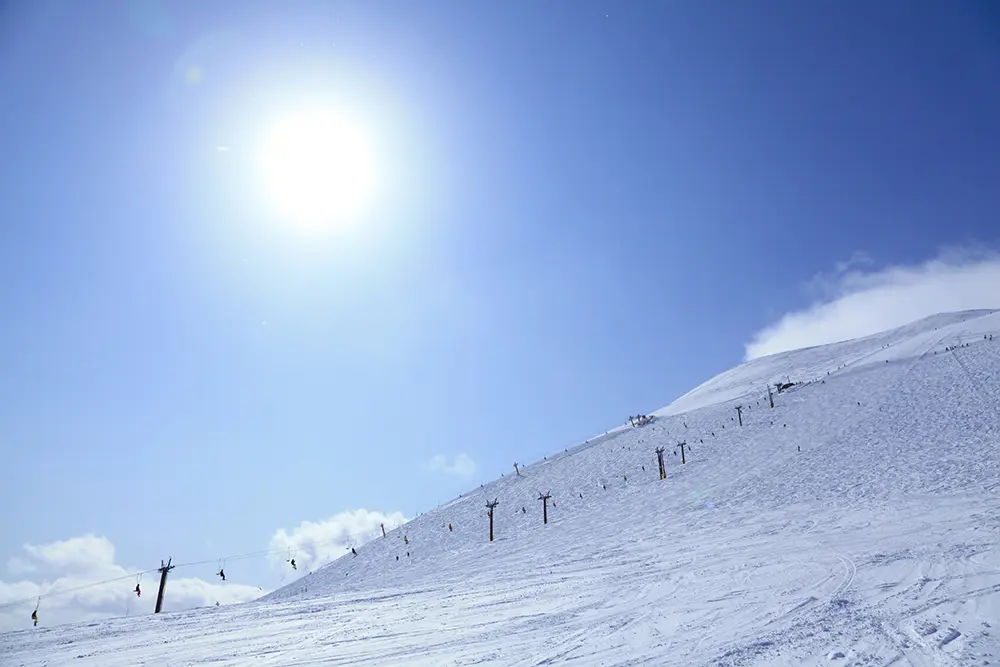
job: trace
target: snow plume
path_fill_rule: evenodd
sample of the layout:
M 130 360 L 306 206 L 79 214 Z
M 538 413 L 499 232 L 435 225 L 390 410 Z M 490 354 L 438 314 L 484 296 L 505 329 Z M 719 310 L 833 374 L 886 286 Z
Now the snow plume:
M 459 453 L 450 463 L 444 455 L 437 455 L 431 458 L 426 464 L 426 468 L 433 472 L 439 472 L 464 477 L 470 477 L 475 474 L 476 469 L 476 465 L 473 459 L 465 453 Z
M 917 265 L 904 265 L 873 269 L 869 258 L 858 253 L 849 261 L 838 265 L 833 273 L 818 276 L 810 282 L 810 288 L 819 295 L 816 301 L 803 310 L 786 314 L 777 322 L 757 332 L 745 347 L 746 360 L 781 352 L 861 337 L 904 325 L 934 314 L 975 309 L 1000 308 L 1000 253 L 989 250 L 967 249 L 945 250 L 936 258 Z
M 117 564 L 114 544 L 106 537 L 85 535 L 43 544 L 24 544 L 22 554 L 9 559 L 6 570 L 12 580 L 0 580 L 0 630 L 24 628 L 30 624 L 30 615 L 40 595 L 39 616 L 46 626 L 119 616 L 153 613 L 158 579 L 157 573 L 147 573 L 137 580 L 136 573 L 140 569 Z M 184 577 L 181 569 L 170 578 L 170 592 L 165 601 L 164 610 L 176 610 L 208 605 L 236 603 L 250 600 L 264 594 L 258 587 L 212 583 L 196 578 Z M 133 591 L 138 580 L 143 596 L 137 597 Z
M 304 521 L 289 531 L 279 528 L 271 539 L 271 549 L 279 552 L 272 559 L 276 564 L 294 556 L 299 571 L 312 571 L 349 552 L 351 547 L 356 547 L 381 535 L 381 524 L 385 525 L 386 532 L 409 520 L 400 512 L 386 513 L 364 509 L 344 511 L 320 522 Z

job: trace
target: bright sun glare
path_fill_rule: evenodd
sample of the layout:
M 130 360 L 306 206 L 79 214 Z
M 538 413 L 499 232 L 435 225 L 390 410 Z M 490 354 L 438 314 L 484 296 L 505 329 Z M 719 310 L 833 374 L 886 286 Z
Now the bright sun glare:
M 370 200 L 374 189 L 375 175 L 374 157 L 366 133 L 347 119 L 327 110 L 310 110 L 289 115 L 276 122 L 265 138 L 260 157 L 260 166 L 265 192 L 278 215 L 292 223 L 308 228 L 338 227 L 352 223 L 359 217 Z

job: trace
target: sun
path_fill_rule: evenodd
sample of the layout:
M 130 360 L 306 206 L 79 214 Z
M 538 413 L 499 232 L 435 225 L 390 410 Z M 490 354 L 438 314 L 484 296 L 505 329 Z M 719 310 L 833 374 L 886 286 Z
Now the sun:
M 286 115 L 275 122 L 264 138 L 259 157 L 259 168 L 262 179 L 262 190 L 277 215 L 288 222 L 307 229 L 324 229 L 349 225 L 360 217 L 372 198 L 375 182 L 375 170 L 373 150 L 367 135 L 362 128 L 345 117 L 327 109 L 311 109 Z

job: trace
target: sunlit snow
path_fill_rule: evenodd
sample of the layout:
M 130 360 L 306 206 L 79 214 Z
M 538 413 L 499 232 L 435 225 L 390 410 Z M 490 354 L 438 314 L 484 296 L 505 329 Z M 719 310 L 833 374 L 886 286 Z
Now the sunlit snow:
M 941 315 L 876 336 L 757 359 L 719 375 L 655 414 L 657 419 L 643 428 L 625 427 L 530 465 L 451 501 L 255 603 L 59 627 L 38 626 L 0 636 L 0 662 L 5 665 L 89 666 L 470 665 L 1000 665 L 1000 456 L 1000 313 L 974 311 Z M 489 543 L 485 502 L 496 498 L 495 541 Z M 768 407 L 767 384 L 795 382 Z M 664 446 L 668 478 L 660 482 L 654 448 Z M 548 525 L 543 525 L 539 492 L 551 491 Z M 674 451 L 680 441 L 687 442 L 685 465 Z M 744 405 L 741 428 L 734 406 Z

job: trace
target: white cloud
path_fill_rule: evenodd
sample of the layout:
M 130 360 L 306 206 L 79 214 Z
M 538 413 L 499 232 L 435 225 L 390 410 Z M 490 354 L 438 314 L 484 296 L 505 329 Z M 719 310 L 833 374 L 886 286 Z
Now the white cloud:
M 39 545 L 23 544 L 24 555 L 15 556 L 8 561 L 8 570 L 13 577 L 34 576 L 13 581 L 0 580 L 0 631 L 27 627 L 30 623 L 30 615 L 40 595 L 39 616 L 45 626 L 132 614 L 153 613 L 158 575 L 145 574 L 140 583 L 143 596 L 137 597 L 134 592 L 137 568 L 128 568 L 115 562 L 115 545 L 105 537 L 86 535 Z M 164 610 L 177 610 L 218 603 L 223 604 L 249 601 L 263 594 L 257 587 L 228 583 L 210 583 L 197 578 L 183 577 L 180 569 L 170 577 Z
M 0 632 L 30 627 L 30 616 L 40 595 L 39 616 L 43 625 L 50 626 L 127 615 L 151 614 L 154 609 L 159 576 L 156 572 L 145 573 L 139 581 L 136 574 L 139 570 L 116 562 L 116 550 L 112 541 L 102 536 L 84 535 L 42 544 L 24 544 L 21 552 L 7 559 L 7 580 L 0 578 Z M 286 569 L 284 553 L 292 552 L 302 575 L 348 552 L 351 546 L 358 546 L 381 534 L 381 523 L 387 531 L 404 524 L 408 519 L 400 512 L 387 513 L 358 509 L 343 512 L 320 522 L 305 521 L 289 531 L 280 528 L 271 539 L 270 549 L 279 551 L 272 560 Z M 173 611 L 211 605 L 247 602 L 270 592 L 257 587 L 186 576 L 187 567 L 175 560 L 176 568 L 170 576 L 163 610 Z M 191 564 L 199 573 L 205 570 L 205 563 Z M 138 580 L 141 587 L 141 598 L 133 592 Z
M 274 562 L 282 561 L 290 555 L 295 557 L 299 571 L 311 571 L 345 554 L 352 546 L 356 547 L 382 534 L 380 524 L 384 524 L 386 532 L 408 521 L 401 512 L 386 513 L 361 509 L 344 511 L 319 522 L 304 521 L 290 531 L 280 528 L 271 539 L 271 549 L 285 553 L 274 557 Z
M 84 574 L 94 572 L 99 572 L 114 563 L 115 555 L 114 545 L 107 538 L 87 535 L 41 545 L 24 544 L 23 548 L 32 558 L 35 563 L 42 564 L 48 568 L 62 572 Z
M 786 314 L 776 323 L 757 332 L 745 347 L 745 357 L 750 359 L 784 351 L 856 338 L 904 325 L 927 316 L 943 312 L 1000 307 L 1000 254 L 978 248 L 945 250 L 937 258 L 920 264 L 863 270 L 856 267 L 871 265 L 871 260 L 859 253 L 847 263 L 839 264 L 834 274 L 817 276 L 809 286 L 824 294 L 804 310 Z
M 437 455 L 431 458 L 426 465 L 427 469 L 434 472 L 441 472 L 466 477 L 470 477 L 475 474 L 476 469 L 476 465 L 472 458 L 464 453 L 457 454 L 453 461 L 449 463 L 448 459 L 442 455 Z

